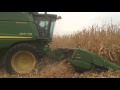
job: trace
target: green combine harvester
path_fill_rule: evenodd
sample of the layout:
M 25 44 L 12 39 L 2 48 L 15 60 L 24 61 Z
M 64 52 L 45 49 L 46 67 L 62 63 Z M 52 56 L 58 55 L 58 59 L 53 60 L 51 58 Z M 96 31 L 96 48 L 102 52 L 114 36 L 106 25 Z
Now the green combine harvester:
M 57 59 L 69 58 L 71 65 L 77 70 L 81 71 L 85 71 L 98 68 L 108 69 L 111 68 L 115 70 L 119 70 L 120 68 L 120 66 L 117 65 L 112 63 L 93 53 L 80 48 L 68 49 L 70 48 L 64 48 L 50 49 L 48 44 L 53 41 L 52 40 L 53 32 L 56 20 L 60 19 L 62 18 L 57 16 L 57 15 L 50 14 L 44 13 L 46 14 L 40 14 L 37 12 L 0 12 L 0 64 L 4 66 L 7 73 L 12 74 L 28 74 L 32 72 L 36 67 L 39 62 L 40 64 L 41 59 L 44 57 L 48 57 L 52 58 Z

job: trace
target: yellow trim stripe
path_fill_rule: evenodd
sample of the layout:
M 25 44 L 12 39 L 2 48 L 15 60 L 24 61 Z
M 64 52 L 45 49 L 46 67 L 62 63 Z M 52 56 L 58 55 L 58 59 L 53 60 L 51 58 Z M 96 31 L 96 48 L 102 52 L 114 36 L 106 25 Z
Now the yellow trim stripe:
M 24 38 L 31 38 L 33 37 L 29 37 L 17 36 L 0 36 L 0 40 L 2 38 L 13 38 L 17 39 Z

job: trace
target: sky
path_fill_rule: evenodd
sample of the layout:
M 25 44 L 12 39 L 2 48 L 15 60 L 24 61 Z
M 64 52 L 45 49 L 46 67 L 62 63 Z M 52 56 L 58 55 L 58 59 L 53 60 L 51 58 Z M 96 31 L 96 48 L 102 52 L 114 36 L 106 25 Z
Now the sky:
M 90 27 L 95 24 L 99 26 L 100 26 L 106 23 L 106 24 L 110 24 L 112 20 L 113 25 L 114 24 L 119 24 L 120 22 L 120 12 L 46 12 L 49 14 L 55 14 L 62 17 L 62 19 L 56 21 L 56 24 L 54 30 L 54 35 L 59 35 L 70 34 L 77 31 L 83 30 L 83 28 L 87 28 Z M 44 12 L 40 12 L 38 13 L 42 13 Z

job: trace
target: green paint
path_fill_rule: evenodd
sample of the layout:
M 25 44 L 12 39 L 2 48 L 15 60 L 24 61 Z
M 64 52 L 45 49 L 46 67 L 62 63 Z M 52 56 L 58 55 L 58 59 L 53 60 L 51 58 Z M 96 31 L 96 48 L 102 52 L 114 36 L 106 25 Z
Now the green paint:
M 45 57 L 47 57 L 58 60 L 62 60 L 65 56 L 64 49 L 54 49 L 46 48 L 44 49 L 45 55 Z
M 77 49 L 76 50 L 75 48 L 74 53 L 71 59 L 71 64 L 76 68 L 80 70 L 82 70 L 86 71 L 86 67 L 88 69 L 93 69 L 99 67 L 99 68 L 108 69 L 110 68 L 114 70 L 120 70 L 120 66 L 113 63 L 108 60 L 105 59 L 101 57 L 96 54 L 86 50 L 79 48 Z M 76 58 L 77 56 L 78 54 L 80 58 Z M 91 65 L 92 67 L 93 68 L 90 67 Z M 88 67 L 87 65 L 88 63 Z
M 57 18 L 57 15 L 48 14 L 46 18 L 45 14 L 35 14 L 27 12 L 0 12 L 0 59 L 2 59 L 4 55 L 5 55 L 8 50 L 8 49 L 17 44 L 24 43 L 31 43 L 36 45 L 41 53 L 42 54 L 44 54 L 44 49 L 45 45 L 46 45 L 53 40 L 52 39 L 52 38 L 54 26 Z M 40 25 L 39 27 L 41 21 L 44 22 L 48 21 L 47 22 L 47 24 L 45 24 L 45 25 L 41 30 Z M 2 52 L 5 51 L 4 53 Z
M 90 70 L 92 68 L 92 64 L 82 61 L 77 60 L 73 60 L 71 63 L 77 70 L 81 71 Z

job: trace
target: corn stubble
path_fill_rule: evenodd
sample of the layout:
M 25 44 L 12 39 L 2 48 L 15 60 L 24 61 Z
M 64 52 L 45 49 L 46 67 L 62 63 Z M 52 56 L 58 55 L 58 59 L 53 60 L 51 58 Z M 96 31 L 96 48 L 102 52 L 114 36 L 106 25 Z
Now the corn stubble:
M 93 27 L 86 28 L 86 29 L 75 32 L 73 34 L 60 36 L 59 35 L 55 35 L 53 38 L 53 43 L 51 44 L 50 45 L 51 48 L 59 48 L 57 47 L 66 48 L 83 48 L 90 51 L 95 53 L 101 56 L 106 59 L 110 60 L 110 61 L 119 65 L 120 65 L 120 29 L 119 25 L 115 25 L 111 24 L 112 25 L 104 25 L 101 27 L 100 27 L 96 25 L 91 26 Z M 23 75 L 19 76 L 13 75 L 11 76 L 5 73 L 4 70 L 1 70 L 1 72 L 0 77 L 3 78 L 10 78 L 8 77 L 17 78 L 15 77 L 20 78 L 120 78 L 120 72 L 119 70 L 115 71 L 111 70 L 99 72 L 93 71 L 88 71 L 83 73 L 79 73 L 74 70 L 74 69 L 67 60 L 55 61 L 54 61 L 47 59 L 43 59 L 41 63 L 41 66 L 42 68 L 34 70 L 36 71 L 28 75 Z

